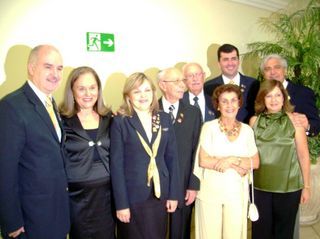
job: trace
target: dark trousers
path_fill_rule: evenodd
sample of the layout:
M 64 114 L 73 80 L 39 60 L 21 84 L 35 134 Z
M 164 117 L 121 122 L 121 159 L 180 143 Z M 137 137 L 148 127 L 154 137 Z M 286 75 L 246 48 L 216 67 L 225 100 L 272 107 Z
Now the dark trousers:
M 191 227 L 192 214 L 192 210 L 194 206 L 194 203 L 190 204 L 192 205 L 186 206 L 182 206 L 181 208 L 177 208 L 177 210 L 169 215 L 169 226 L 170 224 L 169 233 L 169 238 L 172 239 L 190 239 Z
M 31 238 L 27 236 L 26 233 L 22 233 L 17 237 L 14 239 L 28 239 Z M 3 237 L 1 238 L 6 239 L 12 239 L 14 238 L 10 237 L 6 234 L 1 236 Z M 60 238 L 62 239 L 66 239 L 68 237 L 62 237 L 64 238 Z
M 252 223 L 252 239 L 292 239 L 293 237 L 295 222 L 300 200 L 301 194 L 301 190 L 293 192 L 287 193 L 276 193 L 260 191 L 255 189 L 254 192 L 255 198 L 255 202 L 257 206 L 259 213 L 259 220 Z
M 120 239 L 165 239 L 167 230 L 167 221 L 166 200 L 160 200 L 156 198 L 152 195 L 150 195 L 149 199 L 143 202 L 134 204 L 130 206 L 130 215 L 131 215 L 129 223 L 123 223 L 118 220 L 117 223 L 117 238 Z
M 111 196 L 111 186 L 109 178 L 108 180 L 98 180 L 88 183 L 70 183 L 69 186 L 71 226 L 70 233 L 70 239 L 115 239 L 115 214 Z

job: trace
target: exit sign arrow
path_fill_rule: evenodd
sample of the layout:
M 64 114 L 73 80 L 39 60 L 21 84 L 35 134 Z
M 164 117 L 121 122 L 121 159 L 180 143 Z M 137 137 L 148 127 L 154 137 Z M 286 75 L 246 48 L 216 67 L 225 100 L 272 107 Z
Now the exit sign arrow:
M 87 42 L 87 51 L 104 52 L 114 52 L 115 50 L 114 38 L 114 34 L 105 33 L 87 32 L 86 36 Z

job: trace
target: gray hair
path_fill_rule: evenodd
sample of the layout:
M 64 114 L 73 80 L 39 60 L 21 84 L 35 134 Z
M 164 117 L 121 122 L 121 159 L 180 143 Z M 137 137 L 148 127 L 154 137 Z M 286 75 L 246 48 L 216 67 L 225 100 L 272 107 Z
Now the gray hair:
M 264 71 L 265 64 L 271 59 L 275 59 L 279 61 L 281 65 L 284 69 L 288 69 L 286 68 L 288 67 L 287 60 L 281 56 L 277 54 L 272 54 L 265 56 L 262 61 L 260 65 L 260 70 L 262 74 Z

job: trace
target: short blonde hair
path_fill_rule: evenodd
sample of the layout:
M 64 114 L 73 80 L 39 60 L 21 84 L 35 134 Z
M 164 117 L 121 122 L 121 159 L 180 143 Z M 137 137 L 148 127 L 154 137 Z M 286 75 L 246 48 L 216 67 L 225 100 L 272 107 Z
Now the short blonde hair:
M 148 82 L 150 85 L 152 90 L 153 96 L 152 102 L 150 106 L 150 112 L 157 112 L 159 108 L 156 92 L 156 88 L 154 84 L 151 79 L 148 78 L 144 73 L 140 72 L 137 72 L 132 74 L 127 78 L 123 90 L 123 104 L 120 106 L 119 113 L 125 116 L 132 116 L 134 111 L 132 105 L 129 100 L 129 96 L 132 91 L 140 86 L 145 82 Z

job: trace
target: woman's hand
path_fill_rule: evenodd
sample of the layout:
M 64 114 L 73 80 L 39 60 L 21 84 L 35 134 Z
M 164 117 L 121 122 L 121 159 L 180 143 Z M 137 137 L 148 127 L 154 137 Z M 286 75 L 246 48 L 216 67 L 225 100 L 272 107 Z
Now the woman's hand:
M 222 157 L 224 158 L 219 158 L 219 159 L 216 164 L 215 164 L 213 169 L 220 172 L 225 172 L 225 170 L 229 169 L 230 167 L 231 169 L 233 164 L 237 164 L 238 161 L 237 158 L 233 157 Z
M 304 188 L 302 191 L 300 202 L 302 204 L 304 204 L 308 202 L 311 196 L 311 193 L 310 188 Z
M 129 208 L 125 208 L 127 209 L 117 210 L 116 213 L 117 217 L 121 222 L 125 223 L 129 223 L 130 221 L 130 210 Z
M 248 170 L 245 169 L 238 166 L 234 166 L 233 164 L 232 168 L 235 170 L 236 170 L 237 173 L 242 177 L 248 174 Z

